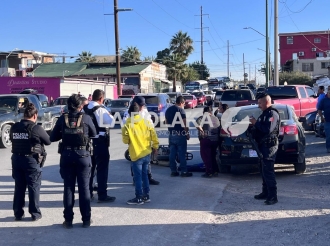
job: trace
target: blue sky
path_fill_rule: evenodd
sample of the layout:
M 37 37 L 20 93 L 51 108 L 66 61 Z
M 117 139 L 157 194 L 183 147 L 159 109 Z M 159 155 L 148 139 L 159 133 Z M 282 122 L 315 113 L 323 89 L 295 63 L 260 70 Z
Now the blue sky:
M 265 0 L 232 0 L 228 1 L 212 0 L 118 0 L 118 8 L 133 8 L 132 12 L 119 12 L 120 46 L 124 49 L 128 46 L 135 46 L 142 52 L 142 56 L 156 56 L 157 51 L 167 48 L 172 35 L 181 30 L 188 33 L 194 41 L 194 53 L 189 57 L 188 62 L 199 61 L 201 56 L 200 36 L 200 18 L 200 6 L 203 6 L 204 18 L 204 37 L 204 54 L 204 61 L 209 68 L 212 76 L 227 76 L 227 39 L 230 43 L 230 71 L 233 79 L 243 79 L 243 53 L 245 54 L 246 72 L 251 68 L 251 76 L 254 77 L 255 65 L 259 70 L 261 64 L 265 59 L 265 52 L 259 49 L 265 49 L 265 38 L 252 30 L 244 30 L 243 27 L 252 27 L 260 32 L 265 34 Z M 105 17 L 104 13 L 113 13 L 113 0 L 32 0 L 28 1 L 22 0 L 2 0 L 1 26 L 0 51 L 10 51 L 15 48 L 53 53 L 64 53 L 68 56 L 78 55 L 82 50 L 90 51 L 94 55 L 115 55 L 114 32 L 114 22 L 112 14 Z M 329 6 L 329 0 L 279 0 L 279 32 L 293 32 L 319 30 L 325 30 L 329 29 L 330 18 L 326 10 L 321 11 Z M 274 0 L 269 0 L 269 30 L 271 46 L 271 52 L 273 55 L 273 10 Z M 257 81 L 264 82 L 264 76 L 257 72 Z

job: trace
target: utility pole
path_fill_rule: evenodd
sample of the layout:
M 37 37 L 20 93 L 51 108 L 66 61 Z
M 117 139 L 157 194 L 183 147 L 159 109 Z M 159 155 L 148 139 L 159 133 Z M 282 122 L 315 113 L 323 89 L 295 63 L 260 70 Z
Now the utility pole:
M 197 42 L 201 42 L 201 65 L 203 65 L 204 64 L 203 53 L 204 52 L 203 47 L 203 43 L 208 41 L 204 41 L 203 38 L 203 29 L 205 28 L 209 28 L 207 27 L 203 27 L 203 15 L 209 15 L 207 14 L 203 14 L 203 9 L 201 5 L 200 9 L 201 13 L 200 15 L 194 15 L 196 16 L 200 16 L 201 20 L 200 24 L 200 28 L 195 28 L 197 29 L 201 29 L 201 41 L 195 41 Z M 203 77 L 203 72 L 204 72 L 202 69 L 201 74 L 202 79 Z
M 251 80 L 251 67 L 249 63 L 249 83 Z
M 266 0 L 266 62 L 265 66 L 266 66 L 265 70 L 266 80 L 266 87 L 270 86 L 269 85 L 269 43 L 268 38 L 269 40 L 268 35 L 268 0 Z
M 227 40 L 227 77 L 230 77 L 229 66 L 229 58 L 230 60 L 229 56 L 230 58 L 229 49 L 229 40 Z
M 117 0 L 114 0 L 114 16 L 115 34 L 115 40 L 116 58 L 116 72 L 117 90 L 117 94 L 118 96 L 122 95 L 121 85 L 121 81 L 120 62 L 119 40 L 118 15 L 118 4 Z
M 278 59 L 278 0 L 274 0 L 274 69 L 273 84 L 274 86 L 278 86 L 279 84 L 279 78 Z
M 245 86 L 245 77 L 246 75 L 245 70 L 245 66 L 244 53 L 243 54 L 243 71 L 244 69 L 243 82 Z
M 256 68 L 256 64 L 255 67 L 255 85 L 257 85 L 256 72 L 257 71 Z

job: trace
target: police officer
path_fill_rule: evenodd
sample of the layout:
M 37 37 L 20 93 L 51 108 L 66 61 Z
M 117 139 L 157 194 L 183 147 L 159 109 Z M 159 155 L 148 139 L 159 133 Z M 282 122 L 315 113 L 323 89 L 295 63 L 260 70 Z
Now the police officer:
M 89 104 L 84 106 L 84 112 L 89 115 L 90 115 L 96 128 L 97 134 L 93 139 L 93 156 L 92 161 L 93 163 L 91 172 L 90 185 L 90 192 L 92 196 L 93 190 L 93 182 L 95 167 L 97 171 L 97 179 L 98 187 L 97 185 L 98 201 L 99 203 L 106 202 L 113 202 L 117 198 L 107 195 L 107 187 L 110 155 L 109 151 L 110 139 L 110 132 L 109 127 L 114 127 L 114 119 L 112 115 L 106 109 L 103 104 L 105 93 L 101 89 L 96 89 L 93 93 L 92 97 L 92 101 L 89 102 Z
M 42 127 L 34 123 L 37 121 L 38 112 L 37 108 L 31 103 L 25 108 L 24 115 L 24 119 L 12 126 L 10 133 L 10 138 L 12 142 L 12 175 L 15 181 L 15 186 L 13 207 L 15 219 L 16 221 L 20 221 L 24 216 L 25 196 L 26 186 L 28 187 L 29 199 L 29 212 L 32 216 L 32 220 L 36 221 L 42 218 L 42 215 L 39 206 L 40 191 L 42 172 L 41 168 L 43 164 L 40 157 L 45 154 L 43 145 L 50 145 L 51 143 L 48 135 Z
M 77 94 L 73 94 L 67 101 L 69 113 L 63 114 L 56 123 L 51 135 L 50 139 L 52 142 L 62 140 L 59 146 L 59 153 L 61 154 L 60 163 L 60 174 L 64 181 L 64 193 L 63 197 L 64 211 L 64 217 L 65 221 L 63 223 L 64 228 L 71 229 L 74 214 L 73 212 L 75 187 L 76 179 L 78 184 L 79 198 L 79 205 L 83 223 L 83 227 L 87 228 L 92 224 L 91 215 L 89 183 L 90 177 L 92 162 L 91 164 L 90 150 L 88 145 L 90 138 L 96 136 L 96 130 L 91 118 L 87 115 L 81 112 L 83 105 L 83 99 Z
M 278 111 L 272 107 L 271 97 L 265 93 L 263 93 L 258 95 L 258 102 L 259 108 L 263 111 L 257 120 L 252 117 L 249 121 L 255 126 L 255 139 L 258 144 L 258 148 L 262 155 L 261 167 L 263 183 L 262 184 L 262 192 L 258 195 L 254 196 L 255 199 L 262 200 L 266 200 L 265 203 L 267 205 L 272 205 L 278 202 L 277 197 L 277 189 L 275 177 L 274 166 L 277 152 L 278 148 L 278 140 L 280 124 L 280 117 Z

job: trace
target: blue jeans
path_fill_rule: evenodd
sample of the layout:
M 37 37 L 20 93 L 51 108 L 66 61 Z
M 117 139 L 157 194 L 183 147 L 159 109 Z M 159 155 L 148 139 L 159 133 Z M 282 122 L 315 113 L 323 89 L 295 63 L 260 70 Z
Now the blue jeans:
M 141 158 L 137 160 L 132 162 L 131 164 L 134 176 L 135 188 L 135 194 L 137 198 L 141 198 L 144 196 L 148 195 L 150 190 L 149 187 L 148 170 L 148 166 L 150 162 L 150 154 L 146 156 Z
M 181 172 L 187 172 L 187 163 L 186 159 L 187 145 L 187 140 L 186 136 L 182 135 L 169 135 L 169 142 L 170 154 L 169 158 L 170 162 L 170 168 L 172 172 L 177 172 L 176 156 L 178 153 L 178 156 L 180 163 Z
M 330 150 L 330 122 L 326 122 L 324 123 L 324 127 L 326 138 L 326 146 L 327 150 Z

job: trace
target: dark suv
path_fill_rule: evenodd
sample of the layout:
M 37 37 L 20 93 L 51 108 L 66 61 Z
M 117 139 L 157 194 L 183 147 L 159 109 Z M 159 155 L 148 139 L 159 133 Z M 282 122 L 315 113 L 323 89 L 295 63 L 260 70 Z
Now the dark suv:
M 140 96 L 145 98 L 146 106 L 149 112 L 153 112 L 157 114 L 159 118 L 159 122 L 164 122 L 165 120 L 165 113 L 168 108 L 173 105 L 172 104 L 170 98 L 166 93 L 138 93 L 137 96 Z M 152 116 L 152 120 L 155 121 L 154 116 Z

